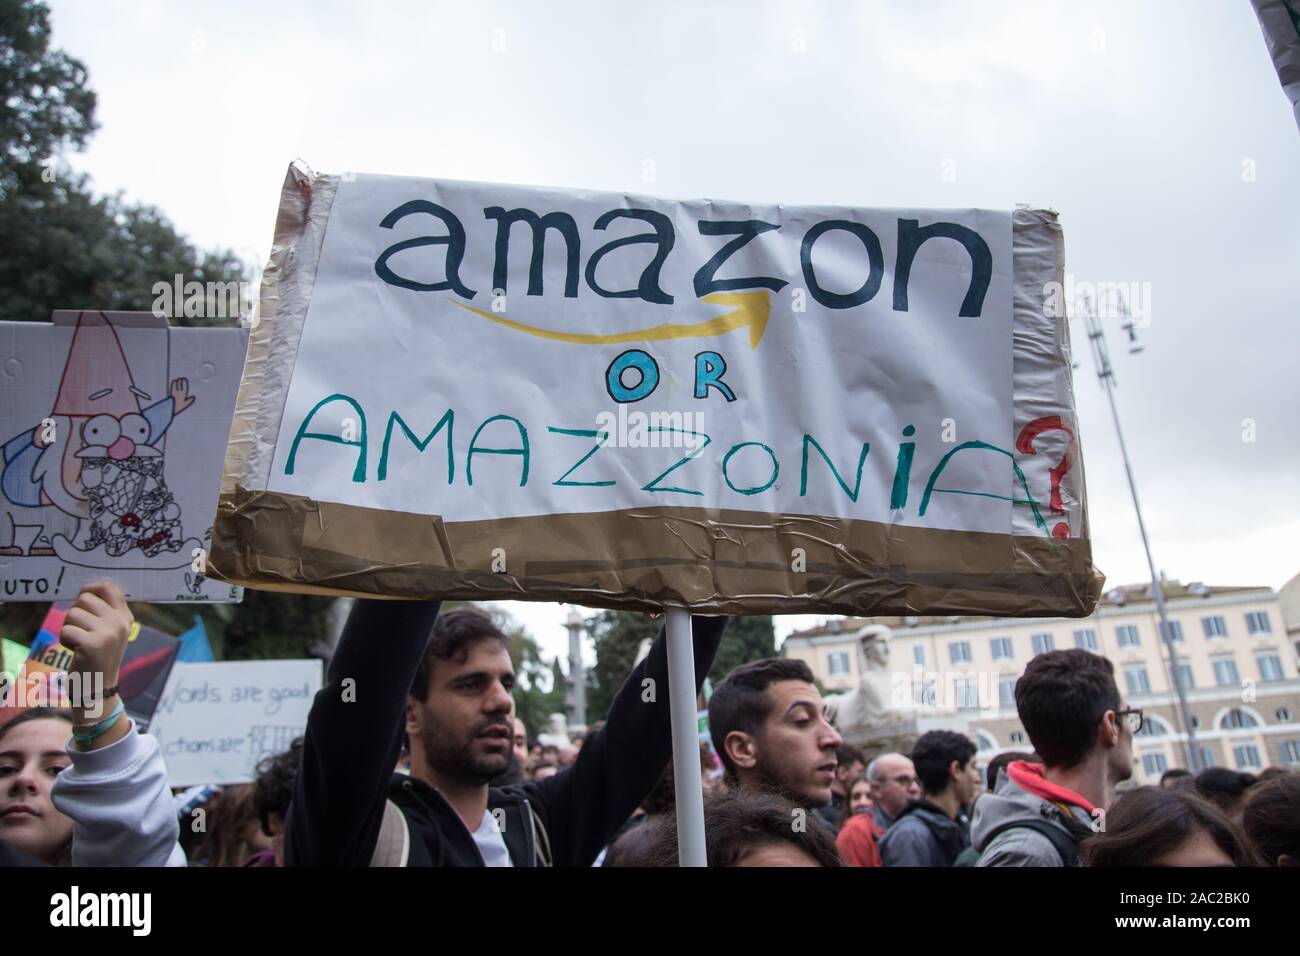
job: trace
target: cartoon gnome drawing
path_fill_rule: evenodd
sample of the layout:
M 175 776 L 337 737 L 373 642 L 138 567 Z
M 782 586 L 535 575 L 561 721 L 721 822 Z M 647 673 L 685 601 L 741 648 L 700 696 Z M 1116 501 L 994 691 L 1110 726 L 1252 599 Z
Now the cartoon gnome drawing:
M 79 318 L 50 418 L 4 443 L 0 492 L 0 555 L 56 556 L 73 564 L 101 566 L 172 567 L 190 563 L 189 551 L 182 530 L 180 509 L 164 478 L 164 456 L 158 445 L 175 418 L 193 404 L 186 378 L 172 380 L 167 396 L 158 401 L 136 386 L 115 329 L 101 312 L 85 312 Z

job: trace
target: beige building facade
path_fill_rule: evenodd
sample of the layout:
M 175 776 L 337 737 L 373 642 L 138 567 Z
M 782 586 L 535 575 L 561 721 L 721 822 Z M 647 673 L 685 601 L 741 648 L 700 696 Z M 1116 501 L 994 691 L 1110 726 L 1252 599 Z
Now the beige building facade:
M 1003 751 L 1033 749 L 1016 715 L 1013 686 L 1029 660 L 1039 652 L 1078 647 L 1106 656 L 1114 665 L 1116 681 L 1127 705 L 1144 709 L 1145 725 L 1134 744 L 1134 782 L 1154 783 L 1167 768 L 1186 767 L 1187 733 L 1171 687 L 1174 672 L 1185 688 L 1202 764 L 1256 772 L 1270 765 L 1300 769 L 1300 678 L 1297 622 L 1285 615 L 1281 595 L 1269 588 L 1224 588 L 1166 582 L 1166 603 L 1174 644 L 1174 670 L 1161 640 L 1149 585 L 1109 590 L 1093 615 L 1084 619 L 928 618 L 841 618 L 788 636 L 781 655 L 805 660 L 828 693 L 854 688 L 860 679 L 854 633 L 869 622 L 891 626 L 889 673 L 893 707 L 920 716 L 945 718 L 976 741 L 981 762 Z

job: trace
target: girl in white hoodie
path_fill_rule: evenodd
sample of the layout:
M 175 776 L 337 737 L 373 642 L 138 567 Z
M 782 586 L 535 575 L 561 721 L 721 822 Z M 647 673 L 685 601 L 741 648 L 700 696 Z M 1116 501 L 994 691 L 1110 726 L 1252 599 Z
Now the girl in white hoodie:
M 0 726 L 0 840 L 51 865 L 106 866 L 185 866 L 185 857 L 177 841 L 179 829 L 158 744 L 153 737 L 136 733 L 117 692 L 118 673 L 133 620 L 121 590 L 112 582 L 98 582 L 83 588 L 67 615 L 59 642 L 74 652 L 72 667 L 81 675 L 80 687 L 103 687 L 101 700 L 75 700 L 73 709 L 34 707 Z

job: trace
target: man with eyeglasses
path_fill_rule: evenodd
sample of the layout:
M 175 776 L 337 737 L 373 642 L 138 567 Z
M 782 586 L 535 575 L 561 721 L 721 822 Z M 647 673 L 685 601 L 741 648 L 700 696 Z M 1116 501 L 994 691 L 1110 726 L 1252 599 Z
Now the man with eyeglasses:
M 879 842 L 909 802 L 920 798 L 921 791 L 912 760 L 900 753 L 886 753 L 877 757 L 868 764 L 866 773 L 872 804 L 871 812 L 852 817 L 842 828 L 837 840 L 841 856 L 847 866 L 878 867 L 882 865 L 878 847 Z
M 1043 764 L 1018 761 L 1008 764 L 1001 788 L 976 802 L 972 824 L 972 846 L 981 854 L 977 866 L 1077 866 L 1079 840 L 1102 828 L 1105 809 L 1112 803 L 1116 784 L 1132 776 L 1132 741 L 1143 725 L 1141 710 L 1123 707 L 1110 660 L 1078 648 L 1045 653 L 1032 658 L 1014 688 L 1019 718 Z

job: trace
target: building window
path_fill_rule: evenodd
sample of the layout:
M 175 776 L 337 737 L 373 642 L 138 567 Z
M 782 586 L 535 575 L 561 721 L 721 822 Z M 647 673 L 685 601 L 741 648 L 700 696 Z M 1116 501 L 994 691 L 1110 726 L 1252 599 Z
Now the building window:
M 1011 639 L 1007 637 L 998 637 L 991 640 L 992 656 L 994 660 L 1010 660 L 1013 656 L 1013 652 Z
M 1281 707 L 1275 712 L 1275 716 L 1278 722 L 1284 723 L 1290 721 L 1292 716 L 1289 708 Z
M 1023 744 L 1025 737 L 1023 731 L 1013 731 L 1010 735 L 1010 742 L 1014 744 Z
M 969 663 L 971 660 L 971 649 L 969 641 L 957 641 L 949 643 L 950 659 L 951 663 Z
M 1231 730 L 1258 727 L 1258 721 L 1246 711 L 1235 708 L 1228 711 L 1224 716 L 1220 724 L 1223 729 Z
M 1233 751 L 1234 761 L 1237 769 L 1250 768 L 1257 768 L 1262 767 L 1258 749 L 1255 745 L 1248 744 L 1234 746 Z
M 1287 766 L 1300 766 L 1300 740 L 1293 740 L 1284 742 L 1281 749 L 1281 753 L 1283 764 Z
M 963 678 L 955 680 L 956 702 L 958 709 L 966 710 L 979 709 L 979 700 L 977 678 Z
M 926 663 L 925 645 L 917 644 L 912 647 L 914 663 L 917 666 L 924 667 Z
M 1230 686 L 1239 684 L 1239 677 L 1235 661 L 1232 656 L 1216 656 L 1211 659 L 1215 675 L 1215 681 L 1218 686 Z
M 999 701 L 1000 708 L 1011 709 L 1015 708 L 1015 699 L 1014 694 L 1017 677 L 1014 675 L 1000 677 L 998 685 Z
M 1275 653 L 1267 653 L 1256 656 L 1262 680 L 1266 682 L 1280 681 L 1284 679 L 1284 675 L 1280 656 Z
M 1046 653 L 1054 650 L 1054 641 L 1051 633 L 1040 633 L 1032 635 L 1033 650 L 1035 655 Z
M 1120 648 L 1133 647 L 1137 647 L 1141 644 L 1138 630 L 1135 625 L 1119 625 L 1116 629 L 1118 643 Z
M 1271 633 L 1271 624 L 1267 612 L 1263 611 L 1246 612 L 1246 621 L 1248 632 L 1250 635 Z
M 1199 746 L 1199 760 L 1201 768 L 1207 768 L 1217 766 L 1213 748 L 1209 746 Z
M 1073 632 L 1074 641 L 1076 648 L 1094 652 L 1098 651 L 1098 642 L 1095 630 L 1091 629 L 1080 629 Z
M 1130 665 L 1125 667 L 1124 671 L 1128 694 L 1133 695 L 1146 694 L 1150 693 L 1149 679 L 1144 665 Z
M 1185 690 L 1194 689 L 1195 685 L 1191 665 L 1187 659 L 1179 659 L 1177 662 L 1177 680 L 1179 685 Z
M 922 681 L 917 682 L 915 686 L 916 703 L 918 707 L 935 707 L 937 703 L 936 678 L 929 677 Z
M 1202 622 L 1204 633 L 1206 638 L 1219 638 L 1227 636 L 1226 622 L 1222 616 L 1215 615 L 1203 617 Z
M 1161 719 L 1154 716 L 1145 717 L 1142 728 L 1138 733 L 1138 736 L 1147 737 L 1160 737 L 1169 734 L 1169 728 Z
M 1168 620 L 1167 625 L 1170 641 L 1177 643 L 1181 643 L 1184 639 L 1183 631 L 1180 622 L 1176 620 Z
M 1142 754 L 1142 762 L 1144 774 L 1149 777 L 1154 777 L 1163 774 L 1167 768 L 1167 762 L 1165 754 L 1161 752 Z
M 843 675 L 849 673 L 849 657 L 848 652 L 844 651 L 833 652 L 828 655 L 829 674 L 833 675 Z

